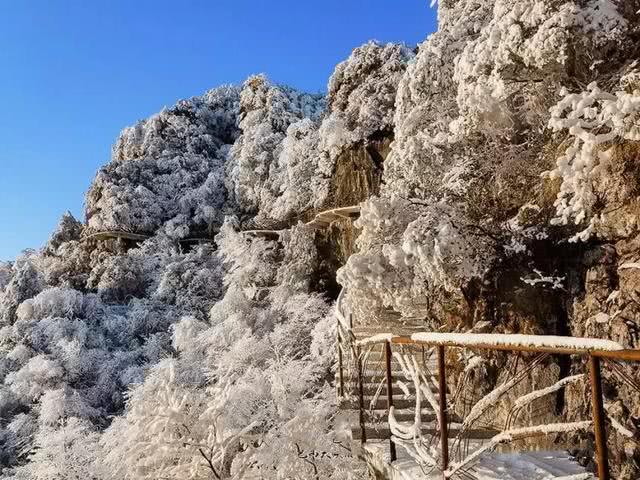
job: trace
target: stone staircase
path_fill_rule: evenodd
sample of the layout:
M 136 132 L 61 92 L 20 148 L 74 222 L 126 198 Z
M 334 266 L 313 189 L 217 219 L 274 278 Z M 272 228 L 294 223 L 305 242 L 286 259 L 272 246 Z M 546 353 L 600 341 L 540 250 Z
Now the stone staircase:
M 363 418 L 366 441 L 377 441 L 388 440 L 390 436 L 390 429 L 388 420 L 385 348 L 383 343 L 361 347 L 363 353 L 370 352 L 364 356 L 363 367 L 363 401 L 365 410 Z M 394 416 L 399 423 L 409 426 L 414 423 L 416 397 L 414 384 L 406 379 L 396 358 L 392 357 L 391 363 Z M 359 392 L 356 374 L 344 376 L 345 397 L 340 400 L 340 409 L 350 413 L 352 440 L 360 441 L 363 433 L 359 414 Z M 413 355 L 421 367 L 427 370 L 432 380 L 430 387 L 436 398 L 438 398 L 437 366 L 435 353 L 431 355 L 429 350 L 415 345 L 393 345 L 393 351 Z M 437 413 L 423 397 L 420 414 L 423 437 L 439 436 L 437 425 Z M 357 326 L 351 330 L 358 341 L 389 331 L 382 326 Z M 406 325 L 392 329 L 395 335 L 409 335 L 424 330 L 425 327 Z M 465 433 L 465 437 L 475 439 L 489 439 L 497 432 L 482 430 L 472 430 Z M 449 429 L 450 439 L 459 433 L 461 419 L 449 415 Z M 399 385 L 399 381 L 403 382 L 409 392 L 408 396 Z
M 363 390 L 365 433 L 367 440 L 387 440 L 390 435 L 388 420 L 386 374 L 384 344 L 362 346 L 362 353 L 366 352 L 370 349 L 363 362 Z M 415 418 L 415 388 L 413 382 L 407 381 L 397 360 L 392 357 L 391 368 L 393 383 L 392 389 L 395 417 L 400 423 L 412 424 Z M 352 423 L 352 439 L 359 441 L 363 435 L 359 420 L 359 393 L 356 374 L 344 379 L 347 394 L 340 404 L 340 408 L 351 413 Z M 352 329 L 353 334 L 358 341 L 385 332 L 384 327 L 374 326 L 359 326 Z M 426 430 L 435 428 L 437 414 L 428 404 L 421 409 L 421 421 Z M 394 333 L 406 335 L 419 331 L 424 331 L 423 327 L 405 327 L 400 329 L 394 328 Z M 436 372 L 435 359 L 426 358 L 428 352 L 425 352 L 426 365 L 431 372 Z M 412 351 L 419 363 L 423 365 L 422 351 L 418 351 L 412 346 Z M 408 397 L 398 384 L 398 380 L 402 381 L 410 392 Z M 434 391 L 438 387 L 434 385 Z

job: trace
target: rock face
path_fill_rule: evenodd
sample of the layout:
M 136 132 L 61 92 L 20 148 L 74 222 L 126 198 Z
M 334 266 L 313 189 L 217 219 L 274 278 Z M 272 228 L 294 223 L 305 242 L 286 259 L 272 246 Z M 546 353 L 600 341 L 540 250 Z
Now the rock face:
M 328 199 L 319 210 L 358 205 L 379 192 L 385 159 L 390 151 L 389 147 L 391 142 L 387 137 L 379 140 L 358 143 L 351 146 L 338 155 L 331 181 Z M 319 252 L 320 264 L 320 272 L 319 289 L 335 300 L 341 288 L 336 279 L 336 271 L 347 263 L 349 257 L 357 251 L 355 242 L 359 232 L 351 220 L 346 219 L 333 222 L 328 229 L 319 230 L 316 234 L 316 244 Z M 314 212 L 309 212 L 308 221 Z
M 362 142 L 349 147 L 337 157 L 334 171 L 331 178 L 329 200 L 322 208 L 356 205 L 379 193 L 381 179 L 384 167 L 384 161 L 390 150 L 390 138 L 382 138 L 382 140 Z
M 356 242 L 356 251 L 337 275 L 347 292 L 352 307 L 362 319 L 385 322 L 387 308 L 423 322 L 427 330 L 569 335 L 610 338 L 629 348 L 640 348 L 636 279 L 638 251 L 638 197 L 640 121 L 639 18 L 640 3 L 636 1 L 457 1 L 439 1 L 439 30 L 422 43 L 398 85 L 391 150 L 385 162 L 379 195 L 366 202 L 356 226 L 361 233 Z M 608 425 L 615 478 L 633 479 L 640 475 L 638 451 L 640 396 L 605 364 L 605 397 L 615 423 Z M 457 369 L 450 387 L 466 391 L 459 413 L 505 379 L 505 368 L 511 365 L 504 355 L 480 354 L 480 361 L 467 354 L 450 359 Z M 522 424 L 589 418 L 587 384 L 579 382 L 556 393 L 519 417 Z M 545 387 L 565 376 L 585 372 L 584 358 L 547 359 L 542 372 L 533 372 L 518 388 L 523 392 Z M 568 440 L 588 452 L 593 446 L 589 435 Z M 625 365 L 626 376 L 640 384 L 640 369 Z M 504 397 L 506 412 L 514 398 Z M 472 382 L 466 380 L 469 371 L 476 373 Z M 502 412 L 495 417 L 498 424 L 504 420 Z

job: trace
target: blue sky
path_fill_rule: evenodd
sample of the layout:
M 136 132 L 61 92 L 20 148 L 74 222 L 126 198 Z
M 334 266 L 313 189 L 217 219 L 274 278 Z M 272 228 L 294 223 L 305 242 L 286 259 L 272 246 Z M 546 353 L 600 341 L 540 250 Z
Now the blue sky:
M 99 166 L 109 161 L 110 148 L 121 129 L 175 102 L 224 83 L 240 83 L 250 74 L 264 72 L 274 81 L 310 91 L 324 91 L 335 64 L 347 57 L 352 49 L 370 39 L 416 44 L 436 29 L 436 10 L 429 8 L 429 0 L 327 0 L 320 2 L 300 0 L 175 0 L 97 1 L 75 0 L 0 0 L 0 221 L 0 259 L 12 259 L 25 247 L 41 247 L 66 209 L 82 219 L 84 194 Z

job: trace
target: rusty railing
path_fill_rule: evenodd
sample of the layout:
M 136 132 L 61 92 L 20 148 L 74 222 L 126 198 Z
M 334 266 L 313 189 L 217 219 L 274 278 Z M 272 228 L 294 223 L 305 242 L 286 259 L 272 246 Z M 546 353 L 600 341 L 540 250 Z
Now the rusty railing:
M 463 478 L 475 478 L 469 469 L 482 453 L 494 449 L 499 445 L 533 437 L 568 434 L 589 431 L 593 425 L 598 479 L 611 479 L 606 440 L 606 420 L 602 384 L 601 361 L 610 362 L 611 372 L 625 384 L 640 392 L 640 385 L 625 370 L 620 362 L 640 362 L 640 350 L 623 349 L 612 341 L 567 337 L 478 334 L 420 334 L 409 336 L 389 336 L 383 339 L 373 338 L 357 341 L 342 317 L 338 330 L 338 391 L 341 398 L 357 395 L 362 444 L 367 442 L 365 423 L 366 407 L 363 395 L 363 376 L 368 364 L 368 357 L 374 349 L 382 347 L 380 354 L 384 361 L 384 371 L 380 372 L 387 391 L 386 400 L 389 428 L 388 437 L 391 463 L 397 459 L 396 446 L 401 445 L 422 462 L 423 468 L 441 468 L 445 478 L 457 475 Z M 543 367 L 551 355 L 581 357 L 587 360 L 592 414 L 592 420 L 513 428 L 519 413 L 535 400 L 559 391 L 585 378 L 586 374 L 568 376 L 567 372 L 554 384 L 518 397 L 510 410 L 503 428 L 495 430 L 474 430 L 474 426 L 486 416 L 492 403 L 500 400 L 539 367 Z M 465 354 L 482 351 L 507 353 L 507 360 L 515 358 L 506 380 L 478 401 L 456 421 L 459 425 L 454 433 L 450 429 L 453 419 L 447 397 L 447 355 L 451 349 L 458 349 Z M 393 358 L 401 366 L 404 378 L 414 382 L 416 399 L 416 424 L 407 428 L 394 420 L 394 381 L 400 380 L 392 367 Z M 415 441 L 420 435 L 421 402 L 424 398 L 437 414 L 436 433 L 430 439 Z M 351 356 L 352 374 L 357 385 L 356 392 L 347 392 L 345 386 L 346 352 Z M 431 373 L 426 358 L 436 356 L 437 384 L 433 379 L 436 375 Z M 459 461 L 452 463 L 449 456 L 452 448 Z M 453 401 L 460 398 L 460 391 L 452 392 Z M 422 350 L 422 361 L 416 361 L 417 353 Z M 470 454 L 470 446 L 476 447 Z M 432 392 L 437 389 L 437 398 Z

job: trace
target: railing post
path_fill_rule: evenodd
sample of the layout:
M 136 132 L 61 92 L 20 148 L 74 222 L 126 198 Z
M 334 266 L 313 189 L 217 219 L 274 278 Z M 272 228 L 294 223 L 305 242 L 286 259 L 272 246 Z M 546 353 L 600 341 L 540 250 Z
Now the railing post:
M 358 376 L 357 380 L 358 382 L 359 410 L 359 420 L 361 431 L 361 443 L 363 446 L 366 442 L 366 428 L 364 416 L 364 404 L 363 381 L 363 369 L 362 364 L 361 351 L 360 347 L 357 347 L 356 351 L 357 359 L 356 357 L 357 365 Z
M 340 326 L 338 326 L 337 341 L 338 364 L 339 386 L 339 395 L 340 399 L 344 399 L 344 385 L 343 364 L 342 341 L 340 330 Z
M 600 365 L 600 358 L 593 356 L 589 356 L 590 378 L 592 398 L 592 406 L 595 436 L 597 462 L 598 476 L 599 480 L 610 480 L 610 475 L 608 461 L 608 454 L 606 442 L 607 439 L 606 434 L 605 420 L 603 404 L 602 383 Z
M 386 373 L 387 403 L 388 413 L 390 413 L 393 406 L 393 384 L 391 368 L 391 359 L 392 355 L 391 348 L 391 342 L 387 341 L 385 343 L 385 353 Z M 389 428 L 389 436 L 390 458 L 390 462 L 394 462 L 397 458 L 396 452 L 396 448 L 395 444 L 392 439 L 391 428 Z
M 441 431 L 441 466 L 443 473 L 446 471 L 449 465 L 449 448 L 448 427 L 446 390 L 447 392 L 445 357 L 445 346 L 437 346 L 438 366 L 439 390 L 439 416 Z

